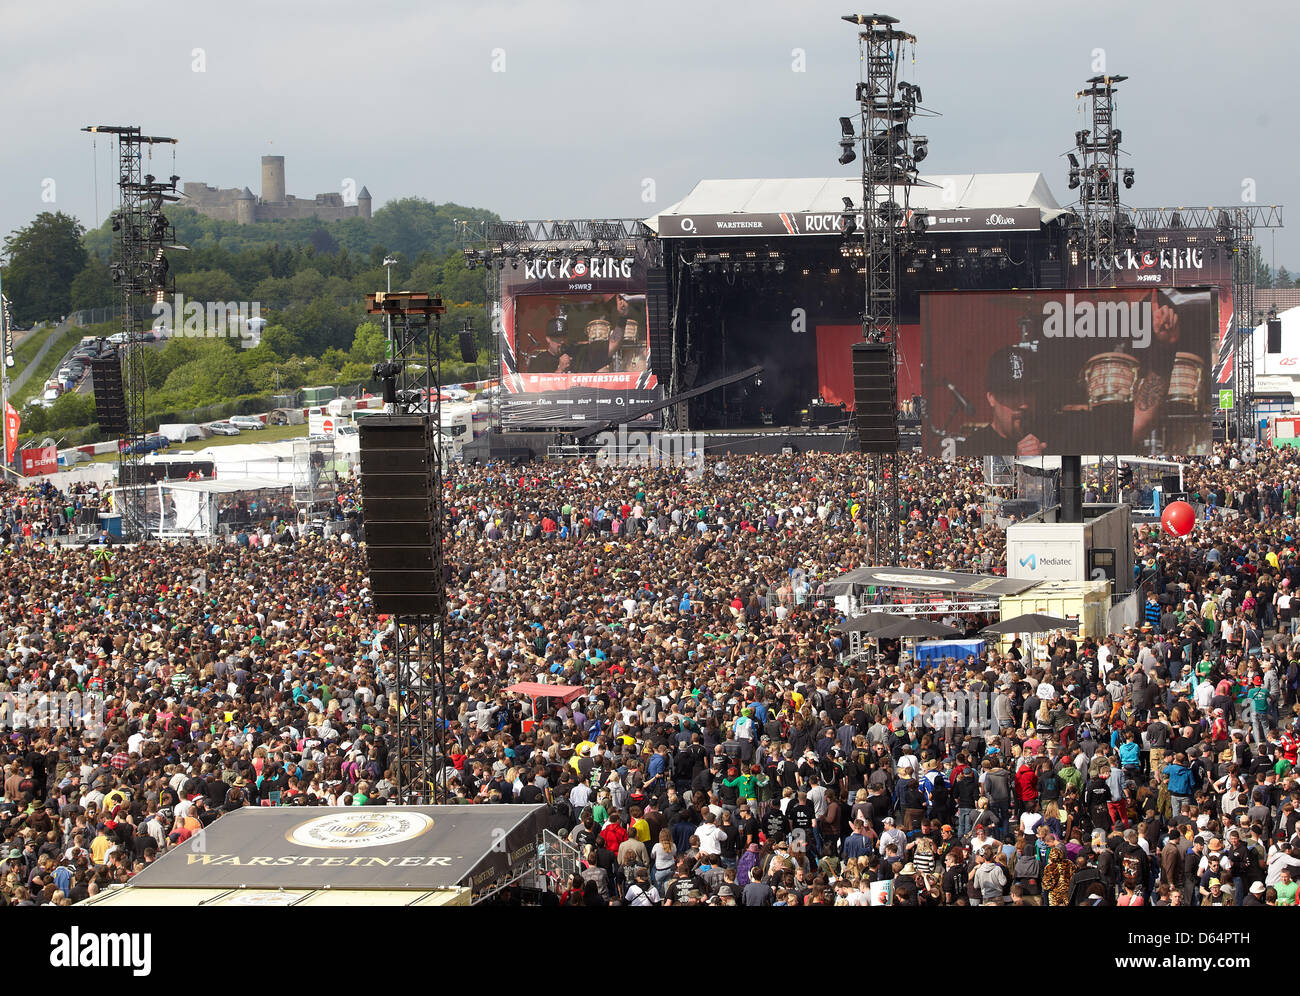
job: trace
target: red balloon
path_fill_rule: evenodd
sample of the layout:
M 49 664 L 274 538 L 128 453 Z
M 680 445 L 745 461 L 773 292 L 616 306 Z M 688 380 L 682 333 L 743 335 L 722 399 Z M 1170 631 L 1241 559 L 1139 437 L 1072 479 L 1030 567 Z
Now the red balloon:
M 1194 528 L 1196 521 L 1196 513 L 1191 505 L 1182 501 L 1175 501 L 1164 507 L 1161 517 L 1162 531 L 1180 537 L 1188 535 Z

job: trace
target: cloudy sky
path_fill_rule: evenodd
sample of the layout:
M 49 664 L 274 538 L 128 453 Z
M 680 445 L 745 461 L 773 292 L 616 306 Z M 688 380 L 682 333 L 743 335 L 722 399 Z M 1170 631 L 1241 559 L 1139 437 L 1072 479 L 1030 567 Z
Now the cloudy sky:
M 346 177 L 369 187 L 376 205 L 407 194 L 493 209 L 506 218 L 643 217 L 677 200 L 703 177 L 831 176 L 856 170 L 837 166 L 837 116 L 851 112 L 858 56 L 855 31 L 838 15 L 858 11 L 837 0 L 658 0 L 654 3 L 478 0 L 316 0 L 309 4 L 231 0 L 218 4 L 72 0 L 43 5 L 4 0 L 5 55 L 0 67 L 10 129 L 0 150 L 0 231 L 7 232 L 53 206 L 95 224 L 95 157 L 86 123 L 141 124 L 148 132 L 177 136 L 176 171 L 184 179 L 260 190 L 260 155 L 285 155 L 288 192 L 301 196 L 340 189 Z M 1060 201 L 1068 200 L 1063 156 L 1083 118 L 1075 92 L 1103 58 L 1106 71 L 1130 76 L 1119 92 L 1117 119 L 1138 183 L 1124 196 L 1133 206 L 1236 205 L 1251 180 L 1257 202 L 1300 210 L 1294 164 L 1300 157 L 1294 100 L 1294 40 L 1300 36 L 1300 7 L 1288 2 L 1088 3 L 932 0 L 891 9 L 918 38 L 915 63 L 904 70 L 942 117 L 928 124 L 930 172 L 1042 171 Z M 1259 236 L 1266 257 L 1300 270 L 1300 215 L 1289 230 Z M 99 218 L 109 210 L 115 173 L 109 142 L 98 141 Z M 153 173 L 171 173 L 169 149 Z

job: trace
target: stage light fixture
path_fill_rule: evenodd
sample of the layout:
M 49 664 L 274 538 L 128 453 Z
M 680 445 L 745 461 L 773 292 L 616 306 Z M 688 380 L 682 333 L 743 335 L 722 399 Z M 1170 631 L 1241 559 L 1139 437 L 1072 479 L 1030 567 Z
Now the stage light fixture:
M 1122 143 L 1122 130 L 1117 128 L 1111 132 L 1111 140 L 1112 148 L 1116 148 Z
M 1077 189 L 1080 185 L 1080 171 L 1077 169 L 1071 169 L 1069 172 L 1069 189 Z
M 851 140 L 854 136 L 854 129 L 852 121 L 849 117 L 841 117 L 838 119 L 841 128 L 842 136 Z
M 838 161 L 840 165 L 846 165 L 852 163 L 856 158 L 856 154 L 853 148 L 853 142 L 849 139 L 845 139 L 840 142 L 841 152 Z
M 1072 152 L 1067 154 L 1068 162 L 1071 169 L 1076 170 L 1079 168 L 1079 162 L 1076 156 Z
M 1133 186 L 1135 177 L 1134 174 L 1134 170 L 1130 168 L 1126 168 L 1123 172 L 1123 181 L 1125 188 L 1130 188 Z
M 1075 137 L 1077 146 L 1081 151 L 1085 150 L 1089 133 L 1088 129 L 1077 130 Z
M 928 156 L 928 139 L 924 138 L 916 138 L 913 144 L 913 159 L 915 163 L 920 163 Z

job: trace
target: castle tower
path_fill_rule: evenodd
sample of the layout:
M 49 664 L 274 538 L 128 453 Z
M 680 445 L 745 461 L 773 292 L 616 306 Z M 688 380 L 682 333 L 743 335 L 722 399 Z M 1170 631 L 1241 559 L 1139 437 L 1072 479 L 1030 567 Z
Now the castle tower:
M 249 188 L 245 186 L 235 198 L 236 221 L 241 224 L 251 224 L 255 222 L 255 215 L 256 201 Z
M 365 219 L 371 219 L 372 203 L 372 198 L 367 188 L 363 186 L 357 196 L 358 216 Z
M 286 199 L 286 194 L 284 160 L 284 156 L 263 156 L 261 160 L 262 174 L 262 202 L 267 203 L 283 203 Z

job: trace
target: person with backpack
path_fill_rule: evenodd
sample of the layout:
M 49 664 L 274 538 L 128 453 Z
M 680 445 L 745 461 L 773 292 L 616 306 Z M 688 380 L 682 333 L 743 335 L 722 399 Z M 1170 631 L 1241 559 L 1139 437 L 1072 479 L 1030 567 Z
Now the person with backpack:
M 952 817 L 952 801 L 948 783 L 942 771 L 936 766 L 933 770 L 929 771 L 921 781 L 921 786 L 925 800 L 926 813 L 929 818 L 943 824 L 948 823 Z
M 1021 887 L 1026 896 L 1037 896 L 1041 894 L 1042 865 L 1035 853 L 1033 846 L 1022 836 L 1015 844 L 1015 860 L 1013 868 L 1014 882 Z

